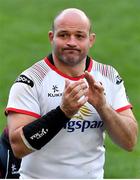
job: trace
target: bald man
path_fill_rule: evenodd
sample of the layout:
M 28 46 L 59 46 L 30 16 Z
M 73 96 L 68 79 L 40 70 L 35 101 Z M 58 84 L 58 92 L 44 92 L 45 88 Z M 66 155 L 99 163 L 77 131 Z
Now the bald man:
M 48 33 L 50 42 L 52 47 L 52 51 L 49 55 L 21 73 L 17 78 L 10 91 L 6 112 L 8 120 L 9 136 L 11 145 L 15 156 L 22 159 L 20 170 L 20 178 L 35 178 L 44 179 L 55 178 L 63 179 L 72 178 L 89 179 L 87 178 L 98 179 L 103 178 L 104 171 L 103 168 L 105 160 L 104 135 L 105 129 L 113 141 L 125 150 L 132 151 L 136 143 L 138 127 L 134 116 L 131 110 L 132 105 L 128 102 L 124 88 L 123 81 L 116 70 L 111 66 L 99 63 L 88 56 L 88 52 L 95 42 L 95 34 L 91 32 L 91 22 L 84 12 L 78 9 L 72 8 L 64 10 L 55 17 L 53 23 L 52 30 Z

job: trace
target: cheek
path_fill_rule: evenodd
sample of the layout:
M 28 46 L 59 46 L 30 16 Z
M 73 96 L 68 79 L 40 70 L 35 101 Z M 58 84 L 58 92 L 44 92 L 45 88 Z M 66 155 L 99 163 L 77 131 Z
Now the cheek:
M 64 42 L 60 41 L 62 40 L 54 39 L 53 44 L 53 46 L 60 49 L 61 48 L 64 46 Z
M 53 43 L 53 44 L 52 48 L 53 46 L 53 51 L 58 54 L 59 52 L 59 54 L 62 53 L 63 45 L 60 41 L 56 41 L 54 42 Z
M 88 51 L 90 47 L 89 43 L 85 42 L 81 47 L 82 50 L 84 51 Z

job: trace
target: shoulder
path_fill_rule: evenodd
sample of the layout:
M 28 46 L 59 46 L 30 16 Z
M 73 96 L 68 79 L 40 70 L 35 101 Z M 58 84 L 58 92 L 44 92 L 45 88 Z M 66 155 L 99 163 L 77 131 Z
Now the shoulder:
M 20 74 L 15 81 L 15 82 L 19 82 L 24 83 L 31 86 L 32 88 L 34 84 L 34 83 L 41 84 L 41 83 L 46 75 L 49 71 L 49 67 L 48 66 L 45 62 L 43 58 L 42 60 L 41 60 L 37 62 L 27 69 Z
M 50 69 L 44 60 L 45 59 L 41 60 L 34 64 L 29 68 L 25 71 L 23 72 L 27 74 L 28 74 L 34 78 L 39 81 L 43 81 L 41 80 L 44 79 L 44 78 L 49 71 Z
M 118 72 L 113 66 L 106 64 L 101 63 L 94 60 L 93 63 L 93 72 L 96 73 L 97 73 L 101 76 L 108 79 L 113 82 L 117 84 L 120 84 L 122 82 L 122 78 L 120 76 Z

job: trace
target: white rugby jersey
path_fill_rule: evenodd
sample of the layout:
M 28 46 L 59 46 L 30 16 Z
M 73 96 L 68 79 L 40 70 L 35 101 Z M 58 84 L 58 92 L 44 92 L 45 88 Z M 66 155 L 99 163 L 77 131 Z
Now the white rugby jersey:
M 95 179 L 103 178 L 104 171 L 103 169 L 105 157 L 104 138 L 104 126 L 103 122 L 93 106 L 88 103 L 81 107 L 79 111 L 62 129 L 53 139 L 40 150 L 34 152 L 24 157 L 23 157 L 20 170 L 21 178 L 38 178 L 42 179 L 57 178 L 61 179 L 74 178 L 86 179 L 90 178 Z M 26 70 L 17 78 L 10 91 L 8 103 L 6 110 L 6 112 L 11 111 L 27 114 L 38 118 L 46 114 L 46 113 L 60 105 L 61 100 L 65 84 L 65 79 L 67 78 L 73 82 L 85 77 L 82 76 L 75 78 L 67 76 L 61 72 L 51 63 L 47 57 L 46 58 L 36 63 L 31 67 Z M 99 63 L 91 59 L 87 69 L 93 76 L 95 80 L 101 82 L 104 87 L 107 102 L 111 105 L 113 109 L 119 112 L 131 107 L 127 99 L 123 82 L 117 72 L 113 67 Z

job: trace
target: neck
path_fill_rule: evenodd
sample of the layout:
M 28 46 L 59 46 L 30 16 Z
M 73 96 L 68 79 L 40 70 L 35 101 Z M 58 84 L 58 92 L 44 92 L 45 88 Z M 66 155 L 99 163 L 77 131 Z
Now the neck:
M 57 68 L 58 69 L 63 73 L 67 75 L 72 77 L 76 77 L 80 76 L 84 73 L 86 65 L 86 58 L 78 64 L 74 66 L 71 66 L 64 63 L 58 60 L 58 58 L 54 55 L 52 55 L 53 57 L 54 64 Z

